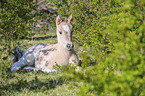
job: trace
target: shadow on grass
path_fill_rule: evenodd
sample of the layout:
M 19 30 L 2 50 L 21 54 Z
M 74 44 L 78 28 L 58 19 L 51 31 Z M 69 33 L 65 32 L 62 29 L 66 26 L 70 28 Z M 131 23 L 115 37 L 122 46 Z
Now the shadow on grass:
M 52 78 L 45 81 L 46 82 L 39 81 L 41 80 L 36 77 L 38 76 L 35 76 L 35 78 L 28 82 L 27 79 L 17 79 L 19 80 L 15 83 L 12 83 L 2 86 L 3 85 L 1 82 L 0 87 L 0 96 L 5 95 L 10 92 L 13 93 L 18 92 L 16 91 L 20 92 L 24 90 L 25 89 L 27 89 L 31 91 L 42 92 L 44 92 L 46 90 L 52 89 L 59 85 L 62 85 L 65 81 L 65 80 L 61 78 L 62 77 L 56 79 Z
M 56 36 L 50 36 L 38 37 L 33 37 L 33 40 L 43 40 L 51 38 L 56 38 L 58 36 L 54 35 Z M 32 38 L 27 37 L 26 40 L 32 40 Z

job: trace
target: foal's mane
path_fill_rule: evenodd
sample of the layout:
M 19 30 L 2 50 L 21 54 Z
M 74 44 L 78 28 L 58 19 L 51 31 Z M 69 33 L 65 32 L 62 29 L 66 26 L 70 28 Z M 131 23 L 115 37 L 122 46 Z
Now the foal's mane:
M 67 22 L 69 20 L 65 17 L 61 17 L 61 24 L 63 22 Z

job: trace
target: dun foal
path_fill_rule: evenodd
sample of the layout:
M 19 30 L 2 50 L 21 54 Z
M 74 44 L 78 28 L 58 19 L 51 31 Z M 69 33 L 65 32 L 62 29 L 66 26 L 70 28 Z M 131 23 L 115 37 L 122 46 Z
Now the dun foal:
M 45 44 L 43 43 L 37 44 L 27 49 L 23 54 L 21 58 L 20 57 L 14 57 L 16 58 L 20 58 L 17 62 L 15 62 L 11 69 L 12 72 L 18 70 L 22 68 L 24 69 L 41 70 L 48 73 L 55 70 L 54 69 L 53 66 L 57 65 L 55 64 L 62 65 L 66 65 L 70 63 L 74 65 L 78 64 L 79 62 L 79 60 L 74 50 L 74 46 L 72 42 L 72 27 L 71 23 L 72 19 L 72 15 L 69 15 L 71 16 L 67 19 L 68 18 L 62 18 L 59 16 L 57 16 L 56 21 L 57 33 L 57 37 L 58 43 L 56 44 Z

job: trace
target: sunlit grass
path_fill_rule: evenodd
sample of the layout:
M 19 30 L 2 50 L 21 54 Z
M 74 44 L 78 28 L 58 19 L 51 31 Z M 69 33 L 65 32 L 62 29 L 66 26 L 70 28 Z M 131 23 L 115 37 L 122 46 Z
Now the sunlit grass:
M 50 74 L 45 73 L 41 72 L 36 72 L 32 71 L 30 72 L 26 72 L 23 70 L 19 70 L 21 71 L 11 73 L 10 70 L 11 67 L 13 63 L 11 62 L 12 57 L 10 56 L 5 59 L 1 59 L 7 54 L 2 54 L 0 57 L 0 95 L 6 95 L 27 96 L 37 96 L 50 95 L 57 96 L 55 95 L 68 96 L 72 96 L 76 95 L 77 91 L 78 91 L 76 86 L 73 86 L 73 83 L 69 83 L 67 80 L 63 79 L 62 78 L 63 73 L 62 71 L 58 71 L 56 74 L 55 72 Z M 55 30 L 51 32 L 49 31 L 37 31 L 33 37 L 31 39 L 30 37 L 20 40 L 20 46 L 17 46 L 23 49 L 24 51 L 31 46 L 32 46 L 39 43 L 44 43 L 53 44 L 57 43 L 57 39 Z

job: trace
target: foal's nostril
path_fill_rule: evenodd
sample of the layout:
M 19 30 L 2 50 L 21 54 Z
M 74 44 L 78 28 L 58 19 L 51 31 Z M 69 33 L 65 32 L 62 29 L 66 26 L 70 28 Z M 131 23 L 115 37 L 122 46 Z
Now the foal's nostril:
M 72 44 L 67 44 L 67 48 L 70 49 L 71 45 Z
M 73 49 L 74 45 L 72 44 L 67 44 L 67 49 L 69 50 Z

